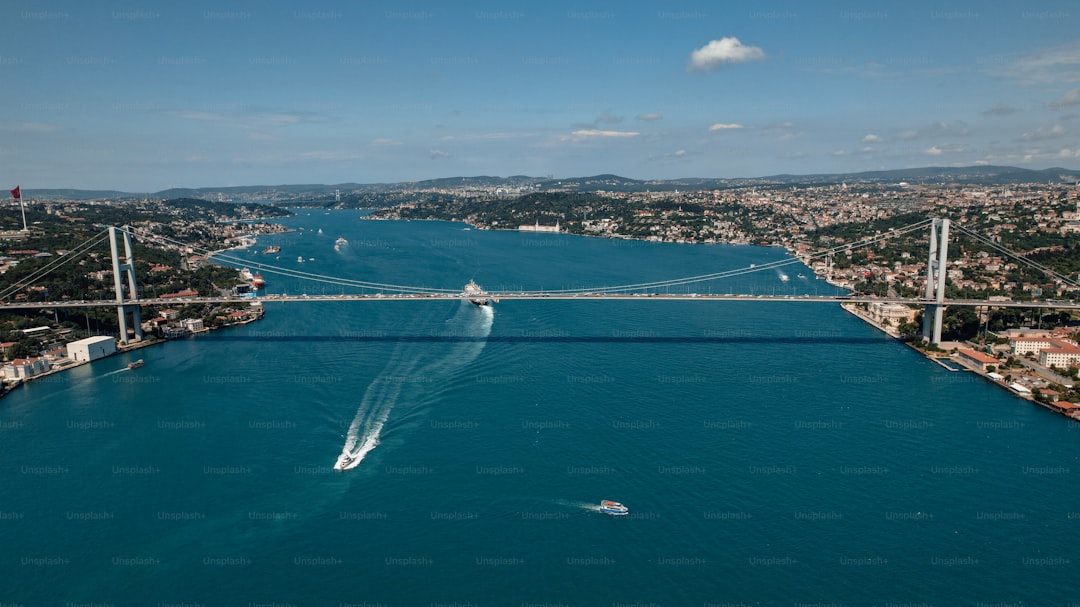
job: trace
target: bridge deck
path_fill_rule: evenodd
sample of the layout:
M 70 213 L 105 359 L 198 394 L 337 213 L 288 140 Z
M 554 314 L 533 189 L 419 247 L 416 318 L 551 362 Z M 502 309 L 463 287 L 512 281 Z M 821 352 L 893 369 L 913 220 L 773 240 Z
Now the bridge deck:
M 354 302 L 401 302 L 463 300 L 474 298 L 463 294 L 353 294 L 331 295 L 286 295 L 271 294 L 257 297 L 223 296 L 219 297 L 147 298 L 119 302 L 114 300 L 0 303 L 0 309 L 111 307 L 119 305 L 180 305 L 204 303 L 283 303 L 347 301 Z M 649 302 L 654 301 L 713 301 L 820 303 L 898 303 L 910 305 L 925 305 L 937 303 L 932 300 L 917 298 L 854 296 L 792 295 L 713 294 L 665 294 L 653 293 L 619 294 L 597 293 L 503 293 L 487 292 L 486 297 L 496 301 L 533 300 L 549 301 L 554 300 L 605 300 Z M 945 306 L 1012 307 L 1056 309 L 1080 309 L 1080 303 L 1068 301 L 991 301 L 962 299 L 945 301 Z

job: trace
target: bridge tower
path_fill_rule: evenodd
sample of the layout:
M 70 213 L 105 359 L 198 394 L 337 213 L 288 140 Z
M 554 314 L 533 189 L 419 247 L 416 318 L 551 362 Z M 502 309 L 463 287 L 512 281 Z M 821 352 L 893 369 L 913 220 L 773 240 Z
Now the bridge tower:
M 130 314 L 136 339 L 140 341 L 143 339 L 140 308 L 139 303 L 130 303 L 138 300 L 137 284 L 133 264 L 133 258 L 130 234 L 127 230 L 122 231 L 124 246 L 124 263 L 120 263 L 120 257 L 118 253 L 117 228 L 109 226 L 109 235 L 112 258 L 117 311 L 120 330 L 120 341 L 123 345 L 128 343 L 128 315 Z M 129 290 L 127 300 L 124 291 L 124 280 L 125 274 Z
M 923 338 L 936 345 L 940 344 L 943 314 L 945 306 L 944 294 L 947 269 L 947 259 L 949 224 L 949 219 L 934 218 L 930 226 L 929 246 L 926 279 L 925 299 L 935 301 L 925 307 L 922 331 Z

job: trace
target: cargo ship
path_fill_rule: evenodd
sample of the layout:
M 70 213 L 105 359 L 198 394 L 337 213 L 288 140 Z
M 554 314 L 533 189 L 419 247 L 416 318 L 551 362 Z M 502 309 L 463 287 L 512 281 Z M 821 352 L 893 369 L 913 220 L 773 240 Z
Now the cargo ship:
M 489 300 L 485 291 L 471 279 L 464 287 L 463 294 L 467 297 L 469 302 L 479 306 L 484 306 L 489 304 Z

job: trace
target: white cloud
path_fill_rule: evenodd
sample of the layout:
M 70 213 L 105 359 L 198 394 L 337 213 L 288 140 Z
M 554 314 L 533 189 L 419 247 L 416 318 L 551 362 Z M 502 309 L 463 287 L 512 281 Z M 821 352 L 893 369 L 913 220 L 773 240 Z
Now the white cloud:
M 662 119 L 664 117 L 658 113 L 645 113 L 643 114 L 639 114 L 636 118 L 643 121 L 657 121 Z
M 898 139 L 907 141 L 908 140 L 913 140 L 918 138 L 919 134 L 917 130 L 908 130 L 902 132 L 898 134 Z
M 830 154 L 833 156 L 838 156 L 836 157 L 848 155 L 847 151 L 842 149 L 837 149 L 839 150 L 835 150 Z
M 255 141 L 270 141 L 278 139 L 272 135 L 258 131 L 248 131 L 246 134 L 249 139 Z
M 725 37 L 718 40 L 713 40 L 703 47 L 695 50 L 691 53 L 690 64 L 691 69 L 706 72 L 718 69 L 726 63 L 742 63 L 762 59 L 766 56 L 764 51 L 759 47 L 743 45 L 737 37 Z
M 429 157 L 434 159 L 443 158 L 447 158 L 451 156 L 451 155 L 448 151 L 434 149 L 429 151 Z
M 675 151 L 673 155 L 676 157 L 685 157 L 688 153 L 684 150 L 680 149 L 680 150 Z
M 393 139 L 387 138 L 376 138 L 371 141 L 370 145 L 383 147 L 384 146 L 395 146 L 402 145 L 402 142 Z
M 796 129 L 796 124 L 790 121 L 784 121 L 768 127 L 764 130 L 778 140 L 783 141 L 791 140 L 799 137 L 803 134 Z
M 1074 42 L 1060 46 L 1043 49 L 1015 60 L 995 70 L 998 74 L 1031 84 L 1060 84 L 1064 82 L 1080 82 L 1080 43 Z
M 1071 159 L 1080 158 L 1080 149 L 1074 150 L 1067 148 L 1063 148 L 1058 152 L 1057 157 L 1062 158 Z
M 1033 131 L 1027 132 L 1022 135 L 1020 139 L 1024 141 L 1042 141 L 1057 138 L 1066 135 L 1069 129 L 1059 124 L 1055 124 L 1049 128 L 1041 127 Z
M 736 123 L 715 123 L 709 127 L 708 131 L 715 131 L 735 129 L 740 129 L 745 128 L 742 124 Z
M 877 143 L 882 141 L 881 137 L 873 133 L 867 133 L 861 140 L 862 143 Z
M 1068 91 L 1062 98 L 1050 103 L 1051 108 L 1061 108 L 1069 106 L 1080 105 L 1080 88 L 1075 88 Z
M 572 136 L 576 138 L 625 138 L 638 136 L 641 133 L 630 131 L 623 131 L 592 129 L 580 129 L 573 132 Z
M 969 135 L 971 132 L 969 125 L 963 121 L 959 120 L 951 123 L 943 121 L 936 123 L 935 127 L 938 131 L 952 135 Z
M 936 145 L 929 148 L 923 152 L 927 155 L 934 156 L 939 156 L 945 154 L 952 154 L 963 153 L 968 151 L 967 147 L 962 145 L 948 144 Z

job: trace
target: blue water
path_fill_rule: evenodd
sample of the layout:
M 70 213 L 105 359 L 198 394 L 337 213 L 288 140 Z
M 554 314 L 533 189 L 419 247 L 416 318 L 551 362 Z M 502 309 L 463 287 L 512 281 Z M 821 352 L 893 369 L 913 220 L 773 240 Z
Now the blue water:
M 962 373 L 948 372 L 830 304 L 749 303 L 639 301 L 506 301 L 487 310 L 456 302 L 268 303 L 266 320 L 106 359 L 19 389 L 0 403 L 0 604 L 219 605 L 599 605 L 988 604 L 1064 605 L 1078 598 L 1071 579 L 1077 540 L 1077 425 Z M 784 258 L 779 248 L 677 245 L 475 231 L 450 223 L 361 221 L 357 212 L 303 212 L 285 223 L 302 230 L 266 238 L 255 248 L 281 243 L 280 261 L 253 251 L 239 256 L 329 275 L 457 289 L 471 277 L 488 289 L 571 288 L 639 282 L 738 268 Z M 826 283 L 793 276 L 782 282 L 774 270 L 687 289 L 695 292 L 833 293 Z M 351 430 L 373 445 L 356 469 L 332 470 Z M 271 292 L 334 293 L 342 289 L 265 274 Z M 627 518 L 598 513 L 600 499 L 617 499 L 632 508 Z M 332 249 L 338 235 L 351 241 L 341 253 Z M 142 369 L 124 369 L 134 357 L 147 360 Z

